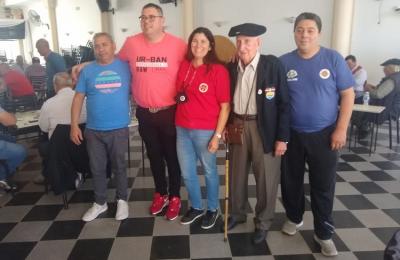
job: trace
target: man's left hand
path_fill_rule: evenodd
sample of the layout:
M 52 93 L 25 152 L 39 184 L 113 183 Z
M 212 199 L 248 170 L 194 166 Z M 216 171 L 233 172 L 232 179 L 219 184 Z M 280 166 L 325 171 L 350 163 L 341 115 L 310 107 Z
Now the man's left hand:
M 346 141 L 346 130 L 343 130 L 336 128 L 332 134 L 331 137 L 331 149 L 334 150 L 338 150 L 340 149 L 345 145 Z
M 275 144 L 275 156 L 280 156 L 284 155 L 287 149 L 287 145 L 286 142 L 278 141 L 276 141 Z

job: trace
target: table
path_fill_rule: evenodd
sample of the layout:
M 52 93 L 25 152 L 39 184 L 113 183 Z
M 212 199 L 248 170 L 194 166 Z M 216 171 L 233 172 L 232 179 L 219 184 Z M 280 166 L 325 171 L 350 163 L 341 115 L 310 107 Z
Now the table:
M 354 112 L 358 112 L 374 114 L 375 116 L 375 121 L 372 126 L 371 137 L 369 151 L 369 155 L 371 155 L 372 149 L 372 144 L 374 140 L 374 131 L 376 131 L 375 134 L 375 145 L 374 152 L 376 149 L 376 145 L 378 129 L 378 124 L 377 119 L 378 121 L 378 115 L 383 112 L 386 108 L 383 106 L 368 105 L 360 104 L 354 104 L 353 109 Z M 353 129 L 353 124 L 351 124 L 349 142 L 349 150 L 351 147 L 351 140 Z
M 40 114 L 40 110 L 31 110 L 33 111 L 18 112 L 14 113 L 17 120 L 16 124 L 17 128 L 17 135 L 24 134 L 33 133 L 31 132 L 36 132 L 40 133 L 40 129 L 38 123 L 39 116 Z

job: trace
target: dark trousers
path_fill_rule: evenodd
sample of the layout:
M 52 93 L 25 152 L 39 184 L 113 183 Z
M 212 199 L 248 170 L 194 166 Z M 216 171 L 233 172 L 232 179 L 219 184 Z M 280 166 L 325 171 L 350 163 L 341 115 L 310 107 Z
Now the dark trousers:
M 331 126 L 320 131 L 311 133 L 300 133 L 292 130 L 287 152 L 283 159 L 281 177 L 281 186 L 283 203 L 289 220 L 295 223 L 300 223 L 303 217 L 305 204 L 304 185 L 304 179 L 305 163 L 308 163 L 311 201 L 311 206 L 314 218 L 314 226 L 315 234 L 321 239 L 331 239 L 334 229 L 332 215 L 336 173 L 338 155 L 337 151 L 332 151 L 330 147 L 330 138 L 335 126 Z
M 89 129 L 85 129 L 85 137 L 87 144 L 87 148 L 90 160 L 90 166 L 93 177 L 95 200 L 96 203 L 102 205 L 106 202 L 107 196 L 107 162 L 109 157 L 111 163 L 111 167 L 115 177 L 117 190 L 116 195 L 117 199 L 127 200 L 127 176 L 126 171 L 127 167 L 125 156 L 128 150 L 129 129 L 127 128 L 118 129 L 109 131 L 100 131 Z
M 138 107 L 136 113 L 139 124 L 139 132 L 145 144 L 155 184 L 155 190 L 162 195 L 165 195 L 169 193 L 170 197 L 176 196 L 180 197 L 180 190 L 181 174 L 177 156 L 176 145 L 175 107 L 171 107 L 167 109 L 152 113 L 147 109 Z M 166 175 L 166 165 L 168 168 L 168 177 L 169 185 L 167 184 Z

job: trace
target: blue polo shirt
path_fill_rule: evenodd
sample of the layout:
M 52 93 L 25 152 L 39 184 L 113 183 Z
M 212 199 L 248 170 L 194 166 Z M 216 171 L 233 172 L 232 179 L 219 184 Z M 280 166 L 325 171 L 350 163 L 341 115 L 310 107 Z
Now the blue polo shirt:
M 318 53 L 308 60 L 298 56 L 297 49 L 280 57 L 285 69 L 290 98 L 291 122 L 291 128 L 299 132 L 314 132 L 319 131 L 335 123 L 338 115 L 338 104 L 341 91 L 354 86 L 354 80 L 350 71 L 343 57 L 337 52 L 333 50 L 321 47 Z

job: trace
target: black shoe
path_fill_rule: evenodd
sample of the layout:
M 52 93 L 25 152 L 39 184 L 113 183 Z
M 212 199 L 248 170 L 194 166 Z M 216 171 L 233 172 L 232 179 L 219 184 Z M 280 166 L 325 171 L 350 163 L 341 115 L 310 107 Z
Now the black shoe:
M 0 188 L 7 192 L 13 192 L 17 190 L 17 186 L 15 184 L 11 183 L 9 183 L 5 180 L 1 180 L 0 183 Z
M 214 211 L 208 210 L 207 209 L 206 215 L 205 213 L 202 219 L 201 229 L 208 229 L 212 228 L 215 224 L 219 216 L 219 212 L 218 209 Z
M 190 224 L 194 222 L 197 219 L 204 215 L 204 211 L 202 210 L 195 209 L 191 207 L 185 214 L 182 218 L 181 217 L 180 223 L 186 225 L 186 224 Z
M 239 221 L 235 220 L 236 219 L 230 216 L 228 217 L 227 230 L 231 230 L 232 229 L 238 224 L 244 223 L 247 221 Z M 221 228 L 222 232 L 224 232 L 224 222 Z
M 257 229 L 259 228 L 257 228 L 254 233 L 252 238 L 252 242 L 255 244 L 258 244 L 265 240 L 267 235 L 267 230 Z

